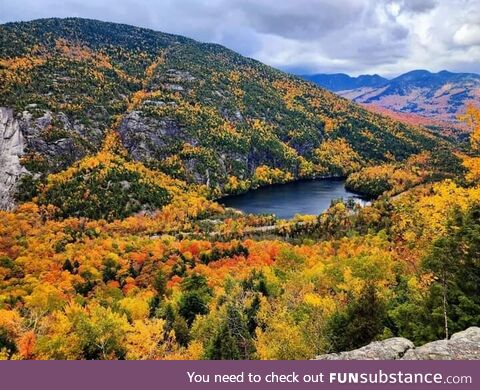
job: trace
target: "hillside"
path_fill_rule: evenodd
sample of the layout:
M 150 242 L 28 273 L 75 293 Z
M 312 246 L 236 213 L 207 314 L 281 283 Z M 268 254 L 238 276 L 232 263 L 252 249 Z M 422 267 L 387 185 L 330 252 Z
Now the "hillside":
M 0 106 L 5 108 L 2 115 L 3 133 L 16 133 L 16 143 L 5 142 L 3 155 L 15 154 L 18 158 L 8 158 L 7 178 L 2 180 L 2 198 L 7 197 L 16 186 L 17 174 L 42 181 L 48 173 L 60 171 L 79 159 L 98 152 L 107 129 L 117 131 L 130 157 L 143 163 L 150 169 L 190 183 L 206 184 L 214 194 L 236 192 L 267 183 L 327 175 L 345 175 L 363 166 L 395 160 L 401 161 L 421 151 L 438 149 L 444 144 L 429 133 L 372 113 L 309 83 L 239 55 L 219 45 L 201 43 L 182 37 L 124 25 L 72 18 L 68 19 L 50 19 L 0 25 L 0 76 Z
M 444 338 L 478 324 L 480 319 L 480 270 L 478 263 L 480 225 L 479 186 L 462 187 L 449 180 L 435 185 L 419 187 L 395 199 L 384 199 L 362 208 L 338 202 L 320 216 L 300 217 L 288 222 L 262 217 L 233 215 L 218 205 L 189 198 L 167 205 L 154 215 L 139 215 L 110 222 L 82 218 L 52 219 L 43 208 L 33 203 L 22 204 L 13 212 L 0 211 L 0 359 L 308 359 L 325 354 L 357 349 L 375 340 L 386 340 L 378 345 L 383 356 L 390 351 L 392 337 L 404 337 L 419 345 Z M 274 223 L 276 235 L 261 233 L 259 227 Z M 422 358 L 421 352 L 433 351 L 426 346 L 414 350 L 412 358 Z M 454 343 L 448 342 L 449 356 L 455 359 Z M 463 344 L 461 358 L 473 357 Z M 363 358 L 368 358 L 373 349 L 368 345 L 364 350 Z M 478 352 L 478 339 L 467 345 Z M 442 345 L 429 344 L 438 354 Z
M 465 112 L 465 107 L 470 103 L 478 102 L 480 95 L 480 75 L 468 73 L 454 73 L 446 71 L 434 73 L 424 70 L 414 70 L 390 80 L 383 79 L 379 85 L 370 85 L 366 83 L 355 85 L 356 78 L 349 78 L 349 83 L 339 81 L 337 75 L 319 75 L 307 76 L 310 80 L 372 110 L 411 124 L 419 124 L 442 129 L 447 133 L 452 132 L 465 132 L 465 127 L 457 116 Z M 361 76 L 372 78 L 376 76 Z

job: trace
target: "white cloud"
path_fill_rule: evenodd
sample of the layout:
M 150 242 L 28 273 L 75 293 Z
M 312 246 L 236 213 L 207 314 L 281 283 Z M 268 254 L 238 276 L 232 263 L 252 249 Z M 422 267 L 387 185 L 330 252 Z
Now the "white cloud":
M 453 39 L 457 44 L 467 46 L 471 46 L 480 45 L 480 25 L 463 24 L 454 34 Z

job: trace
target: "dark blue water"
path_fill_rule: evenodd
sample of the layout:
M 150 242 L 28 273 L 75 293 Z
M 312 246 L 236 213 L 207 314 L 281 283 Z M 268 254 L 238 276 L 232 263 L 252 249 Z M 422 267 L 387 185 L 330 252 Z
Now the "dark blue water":
M 318 180 L 308 180 L 279 185 L 269 186 L 250 191 L 244 194 L 226 197 L 218 201 L 226 206 L 238 209 L 246 213 L 261 214 L 274 214 L 280 218 L 288 219 L 293 217 L 297 214 L 317 215 L 325 211 L 331 204 L 331 200 L 342 198 L 345 200 L 351 198 L 362 204 L 366 203 L 359 196 L 346 190 L 344 184 L 344 180 L 334 179 L 322 179 Z

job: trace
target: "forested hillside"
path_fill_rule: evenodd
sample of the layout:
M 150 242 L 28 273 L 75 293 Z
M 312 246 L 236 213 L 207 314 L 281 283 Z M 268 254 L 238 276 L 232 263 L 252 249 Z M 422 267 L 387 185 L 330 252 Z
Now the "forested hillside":
M 26 140 L 22 166 L 37 177 L 66 168 L 73 162 L 99 150 L 104 135 L 109 128 L 118 132 L 131 157 L 143 162 L 150 168 L 188 182 L 206 184 L 216 193 L 237 192 L 266 183 L 329 175 L 346 175 L 364 166 L 386 162 L 402 161 L 413 154 L 443 147 L 443 142 L 424 131 L 371 113 L 314 85 L 237 54 L 219 45 L 200 43 L 186 38 L 134 27 L 82 19 L 46 19 L 23 23 L 11 23 L 0 26 L 0 105 L 12 109 Z

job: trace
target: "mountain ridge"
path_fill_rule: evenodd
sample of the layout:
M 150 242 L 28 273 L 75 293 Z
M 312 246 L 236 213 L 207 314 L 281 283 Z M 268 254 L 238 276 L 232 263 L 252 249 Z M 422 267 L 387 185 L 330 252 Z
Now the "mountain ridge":
M 355 77 L 350 76 L 344 73 L 336 73 L 332 74 L 322 74 L 302 75 L 301 77 L 313 82 L 333 92 L 354 89 L 362 87 L 379 87 L 385 85 L 389 80 L 378 75 L 379 74 L 369 75 L 362 75 Z

